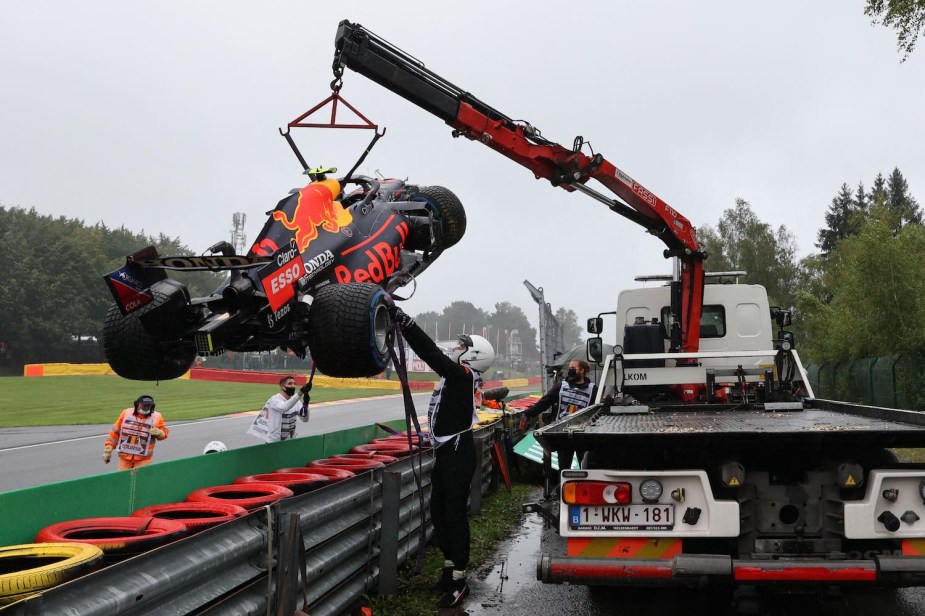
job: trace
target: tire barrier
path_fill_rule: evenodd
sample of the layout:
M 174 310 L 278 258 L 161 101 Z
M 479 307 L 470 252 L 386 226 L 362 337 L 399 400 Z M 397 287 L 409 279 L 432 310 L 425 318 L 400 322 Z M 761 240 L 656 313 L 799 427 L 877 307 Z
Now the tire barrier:
M 231 503 L 205 502 L 182 502 L 178 503 L 163 504 L 147 507 L 134 511 L 131 515 L 135 517 L 151 517 L 181 521 L 191 533 L 200 531 L 247 514 L 247 509 Z
M 0 606 L 14 602 L 80 576 L 87 572 L 98 564 L 103 556 L 103 551 L 97 546 L 85 543 L 69 542 L 59 543 L 47 543 L 25 544 L 0 548 Z
M 368 444 L 385 443 L 394 443 L 403 444 L 407 446 L 409 442 L 407 435 L 394 435 L 392 436 L 372 439 Z M 411 442 L 412 445 L 427 449 L 431 448 L 429 440 L 425 438 L 421 443 L 419 443 L 417 437 L 412 437 Z
M 138 517 L 126 516 L 76 519 L 49 525 L 39 531 L 36 536 L 35 543 L 50 542 L 55 543 L 68 542 L 87 543 L 100 548 L 107 557 L 118 557 L 137 554 L 160 546 L 186 535 L 189 531 L 182 522 L 151 517 Z
M 384 463 L 375 461 L 360 459 L 336 458 L 327 458 L 310 462 L 306 468 L 313 469 L 316 467 L 327 467 L 338 468 L 348 470 L 358 474 L 366 471 L 384 468 Z
M 281 486 L 267 483 L 250 483 L 215 486 L 209 487 L 194 491 L 187 496 L 186 500 L 190 502 L 223 503 L 229 503 L 237 505 L 250 511 L 275 502 L 281 499 L 293 496 L 292 490 Z
M 304 473 L 273 473 L 259 474 L 239 477 L 234 480 L 233 484 L 250 485 L 257 483 L 266 483 L 281 486 L 287 488 L 297 495 L 305 493 L 323 487 L 328 484 L 329 478 L 322 475 L 310 473 L 307 467 Z
M 304 473 L 309 472 L 313 474 L 323 475 L 329 478 L 329 483 L 334 483 L 355 477 L 357 473 L 344 469 L 339 469 L 330 467 L 318 466 L 310 468 L 306 466 L 301 467 L 275 469 L 274 473 L 287 473 L 289 472 Z
M 426 450 L 419 455 L 403 458 L 387 467 L 357 475 L 350 480 L 333 480 L 324 488 L 261 507 L 243 516 L 94 572 L 77 583 L 61 584 L 2 609 L 5 616 L 56 616 L 75 613 L 84 616 L 186 614 L 292 614 L 303 603 L 299 592 L 305 579 L 310 613 L 324 616 L 348 613 L 359 598 L 377 588 L 381 594 L 393 593 L 399 565 L 414 559 L 421 535 L 428 539 L 433 531 L 425 516 L 430 496 L 434 452 Z M 482 463 L 478 465 L 470 496 L 474 515 L 492 483 L 490 447 L 501 430 L 494 428 L 475 432 L 476 451 Z M 329 467 L 331 463 L 357 462 L 349 459 L 330 459 L 310 468 L 309 473 L 350 472 Z M 305 547 L 307 566 L 302 576 L 298 545 Z M 261 484 L 237 485 L 231 488 L 255 489 Z M 298 467 L 303 474 L 310 467 Z
M 338 459 L 344 458 L 351 459 L 363 459 L 381 462 L 384 464 L 389 464 L 397 461 L 399 457 L 388 455 L 373 453 L 348 453 L 344 454 L 336 454 L 331 458 Z
M 373 444 L 359 445 L 349 449 L 349 453 L 362 454 L 380 454 L 389 455 L 397 457 L 406 457 L 416 452 L 420 449 L 413 445 L 409 448 L 408 444 L 392 443 L 371 443 Z

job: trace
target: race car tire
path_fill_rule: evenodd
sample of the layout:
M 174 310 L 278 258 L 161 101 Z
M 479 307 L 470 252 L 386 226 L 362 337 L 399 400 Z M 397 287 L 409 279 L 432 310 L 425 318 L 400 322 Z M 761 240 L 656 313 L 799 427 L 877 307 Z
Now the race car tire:
M 11 603 L 78 577 L 92 569 L 103 557 L 103 552 L 99 547 L 86 543 L 66 542 L 13 545 L 0 548 L 0 580 L 0 605 Z
M 310 468 L 307 466 L 302 467 L 284 468 L 274 470 L 275 473 L 304 473 L 308 472 L 314 474 L 322 475 L 328 477 L 330 483 L 334 483 L 355 477 L 357 473 L 344 469 L 339 469 L 328 467 L 318 466 Z
M 387 464 L 398 461 L 400 459 L 395 456 L 376 453 L 344 453 L 342 454 L 336 454 L 331 457 L 335 459 L 345 458 L 350 459 L 363 459 L 381 462 Z
M 234 484 L 250 485 L 256 483 L 267 483 L 284 487 L 289 489 L 296 495 L 303 494 L 325 486 L 330 482 L 328 477 L 313 473 L 306 467 L 303 473 L 269 473 L 244 476 L 234 479 Z
M 125 516 L 119 517 L 85 518 L 56 523 L 45 527 L 38 532 L 35 539 L 36 543 L 51 542 L 55 543 L 68 542 L 87 543 L 99 547 L 106 556 L 119 556 L 140 553 L 180 538 L 188 533 L 188 529 L 181 521 L 161 519 Z
M 140 318 L 155 311 L 172 315 L 186 307 L 187 292 L 183 284 L 171 279 L 165 279 L 150 286 L 154 299 L 144 307 L 124 316 L 116 304 L 111 305 L 106 315 L 103 328 L 104 353 L 107 361 L 117 374 L 125 379 L 151 381 L 168 380 L 180 377 L 188 371 L 196 355 L 195 347 L 187 344 L 173 344 L 163 343 L 145 329 Z
M 449 248 L 459 242 L 465 233 L 467 221 L 465 211 L 459 198 L 449 189 L 439 186 L 425 186 L 420 188 L 419 192 L 411 197 L 411 201 L 420 201 L 425 203 L 428 210 L 432 212 L 436 221 L 440 223 L 440 232 L 437 236 L 438 248 L 443 249 Z
M 378 461 L 342 458 L 327 458 L 313 461 L 306 466 L 313 473 L 315 467 L 327 467 L 345 469 L 357 473 L 361 473 L 370 470 L 384 468 L 384 464 Z
M 200 489 L 189 494 L 186 499 L 188 502 L 229 503 L 237 505 L 250 511 L 288 497 L 293 496 L 293 492 L 287 488 L 269 483 L 250 483 L 248 484 L 238 484 L 214 486 Z
M 152 517 L 163 519 L 176 520 L 186 525 L 190 532 L 197 532 L 237 518 L 248 513 L 246 509 L 231 503 L 203 502 L 182 502 L 154 505 L 134 511 L 130 516 L 137 517 Z
M 380 286 L 370 283 L 346 283 L 342 284 L 330 284 L 321 288 L 314 297 L 309 315 L 308 332 L 311 355 L 319 371 L 329 376 L 348 378 L 373 376 L 382 372 L 388 362 L 392 328 L 392 322 L 388 313 L 387 294 Z

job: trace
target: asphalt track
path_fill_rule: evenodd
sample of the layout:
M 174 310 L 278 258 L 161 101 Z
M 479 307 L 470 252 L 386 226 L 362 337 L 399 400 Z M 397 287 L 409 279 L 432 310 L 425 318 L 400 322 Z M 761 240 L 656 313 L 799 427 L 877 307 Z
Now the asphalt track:
M 112 424 L 9 428 L 0 429 L 0 492 L 91 476 L 116 471 L 116 463 L 104 464 L 102 458 L 103 442 Z M 158 443 L 154 457 L 154 463 L 201 455 L 206 444 L 214 440 L 222 441 L 230 449 L 255 445 L 261 441 L 245 434 L 257 411 L 178 423 L 171 422 L 169 409 L 164 409 L 165 419 L 170 430 L 169 437 Z M 386 396 L 312 404 L 310 422 L 298 424 L 298 438 L 405 418 L 403 399 L 399 393 Z M 430 392 L 413 395 L 416 410 L 419 416 L 425 414 Z M 114 421 L 120 409 L 113 409 Z

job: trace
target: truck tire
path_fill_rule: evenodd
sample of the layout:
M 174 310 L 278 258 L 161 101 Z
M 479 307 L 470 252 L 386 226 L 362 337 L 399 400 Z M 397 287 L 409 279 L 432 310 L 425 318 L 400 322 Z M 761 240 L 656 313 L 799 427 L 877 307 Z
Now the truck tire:
M 331 468 L 347 470 L 358 474 L 366 471 L 384 468 L 384 463 L 372 460 L 344 458 L 328 458 L 313 461 L 308 464 L 309 472 L 315 472 L 315 468 Z
M 130 516 L 137 517 L 152 517 L 179 521 L 185 525 L 191 533 L 200 531 L 247 514 L 247 510 L 242 507 L 229 503 L 182 502 L 166 504 L 154 505 L 134 511 Z
M 123 315 L 116 304 L 111 305 L 106 315 L 103 330 L 104 352 L 108 363 L 117 374 L 125 379 L 151 381 L 168 380 L 180 377 L 187 372 L 196 356 L 195 346 L 178 344 L 172 345 L 161 342 L 145 329 L 141 321 L 142 317 L 159 309 L 168 312 L 186 307 L 186 290 L 182 284 L 172 279 L 167 279 L 152 285 L 151 289 L 154 299 L 149 304 L 127 315 Z
M 76 519 L 49 525 L 39 531 L 36 536 L 36 543 L 49 542 L 57 543 L 66 542 L 88 543 L 99 547 L 107 557 L 135 554 L 154 548 L 186 535 L 188 530 L 183 523 L 173 520 L 124 516 Z
M 290 490 L 296 495 L 303 494 L 325 486 L 330 482 L 328 477 L 313 473 L 306 467 L 304 473 L 268 473 L 244 476 L 235 479 L 232 483 L 242 485 L 252 485 L 256 483 L 266 483 L 284 487 Z
M 400 458 L 390 455 L 385 455 L 374 453 L 343 453 L 341 454 L 334 454 L 331 458 L 338 459 L 343 458 L 350 459 L 373 460 L 371 461 L 381 462 L 384 464 L 389 464 L 393 462 L 397 462 Z
M 190 502 L 223 503 L 229 503 L 237 505 L 250 511 L 288 497 L 293 496 L 293 492 L 287 488 L 269 483 L 251 483 L 214 486 L 200 489 L 192 492 L 185 499 Z
M 424 202 L 427 209 L 432 212 L 436 221 L 440 223 L 440 232 L 435 234 L 437 238 L 439 249 L 446 249 L 458 243 L 465 233 L 467 220 L 464 208 L 458 197 L 448 189 L 440 186 L 426 186 L 420 188 L 419 192 L 411 197 L 411 201 Z
M 308 332 L 311 355 L 319 371 L 329 376 L 349 378 L 373 376 L 382 372 L 388 362 L 393 324 L 388 313 L 387 296 L 384 290 L 376 284 L 366 283 L 346 283 L 342 284 L 330 284 L 320 289 L 314 298 L 309 315 Z
M 103 551 L 96 546 L 87 543 L 67 542 L 61 543 L 50 543 L 24 544 L 0 548 L 0 589 L 0 605 L 14 602 L 80 576 L 94 567 L 103 558 Z

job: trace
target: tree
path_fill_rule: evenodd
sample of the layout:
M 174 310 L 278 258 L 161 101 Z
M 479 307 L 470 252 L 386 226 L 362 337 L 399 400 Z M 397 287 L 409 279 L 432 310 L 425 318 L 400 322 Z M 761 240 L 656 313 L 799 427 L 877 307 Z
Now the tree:
M 846 238 L 830 256 L 824 276 L 827 285 L 832 291 L 832 300 L 828 306 L 816 305 L 817 310 L 808 317 L 809 325 L 814 331 L 814 355 L 829 362 L 882 355 L 919 353 L 925 346 L 925 285 L 925 265 L 919 257 L 925 252 L 925 226 L 907 225 L 894 235 L 892 221 L 886 216 L 887 210 L 879 209 L 855 236 Z
M 816 247 L 820 249 L 824 255 L 829 254 L 843 238 L 853 233 L 853 224 L 856 220 L 856 204 L 851 191 L 847 183 L 843 183 L 838 195 L 834 197 L 825 216 L 826 228 L 818 230 Z
M 922 224 L 922 214 L 919 206 L 916 201 L 909 193 L 908 183 L 898 168 L 894 168 L 886 183 L 886 206 L 888 210 L 888 221 L 896 236 L 900 229 L 909 224 Z
M 470 302 L 457 300 L 445 307 L 443 312 L 442 319 L 447 324 L 447 339 L 452 339 L 461 334 L 481 334 L 483 329 L 488 323 L 488 314 L 483 310 L 476 307 Z M 440 336 L 444 335 L 441 330 Z
M 435 338 L 439 338 L 439 327 L 441 316 L 440 314 L 434 311 L 425 311 L 427 312 L 420 313 L 414 317 L 415 322 L 427 333 Z
M 867 0 L 864 11 L 866 15 L 872 17 L 874 24 L 880 23 L 895 30 L 897 34 L 897 43 L 899 50 L 903 52 L 903 61 L 905 61 L 914 50 L 917 40 L 925 22 L 925 3 L 921 0 Z
M 559 307 L 554 315 L 562 328 L 564 349 L 569 349 L 582 343 L 581 335 L 584 329 L 579 326 L 576 313 L 572 310 L 564 307 Z
M 796 243 L 793 235 L 783 224 L 775 232 L 770 225 L 760 220 L 745 200 L 738 198 L 734 208 L 725 210 L 716 229 L 705 227 L 697 232 L 708 253 L 707 265 L 710 271 L 743 270 L 747 272 L 746 282 L 764 285 L 772 302 L 782 306 L 792 306 L 799 275 L 799 267 L 796 260 Z
M 539 353 L 537 342 L 537 333 L 535 328 L 531 327 L 528 318 L 522 309 L 508 302 L 497 302 L 495 306 L 495 312 L 489 317 L 492 328 L 496 332 L 490 342 L 496 346 L 495 351 L 500 354 L 505 355 L 508 349 L 506 337 L 511 336 L 511 332 L 517 330 L 522 346 L 523 358 L 527 360 L 538 359 Z

